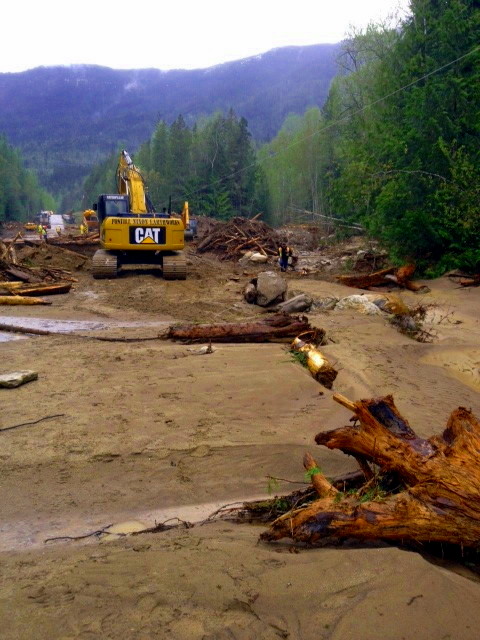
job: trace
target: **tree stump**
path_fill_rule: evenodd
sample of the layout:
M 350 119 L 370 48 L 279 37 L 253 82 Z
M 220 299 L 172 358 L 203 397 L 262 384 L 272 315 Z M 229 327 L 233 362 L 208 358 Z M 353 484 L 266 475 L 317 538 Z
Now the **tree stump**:
M 315 439 L 318 444 L 355 456 L 367 478 L 362 490 L 353 496 L 335 490 L 309 457 L 304 463 L 320 498 L 304 507 L 290 511 L 275 520 L 261 538 L 270 541 L 285 537 L 313 543 L 327 537 L 337 538 L 380 539 L 395 541 L 434 541 L 451 543 L 468 547 L 478 547 L 480 542 L 480 423 L 470 410 L 461 407 L 453 411 L 442 434 L 425 439 L 418 437 L 405 419 L 400 415 L 391 396 L 353 402 L 336 393 L 334 399 L 355 413 L 353 425 L 318 434 Z M 388 476 L 396 486 L 393 492 L 379 490 L 378 478 Z M 379 474 L 373 473 L 371 462 L 380 468 Z

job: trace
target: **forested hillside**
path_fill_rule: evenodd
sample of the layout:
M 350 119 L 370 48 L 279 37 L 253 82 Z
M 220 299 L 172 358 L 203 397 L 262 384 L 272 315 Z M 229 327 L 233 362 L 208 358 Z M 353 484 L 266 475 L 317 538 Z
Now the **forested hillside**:
M 30 171 L 26 170 L 19 153 L 0 136 L 0 223 L 5 221 L 33 219 L 33 215 L 42 209 L 54 209 L 54 202 L 52 197 L 39 187 L 36 176 Z
M 164 72 L 155 69 L 121 70 L 90 66 L 39 68 L 22 73 L 0 74 L 0 132 L 5 134 L 9 142 L 20 149 L 29 167 L 36 170 L 42 185 L 56 194 L 69 195 L 95 164 L 105 158 L 121 145 L 133 151 L 150 136 L 160 119 L 171 125 L 180 112 L 190 126 L 200 117 L 210 115 L 218 110 L 226 112 L 231 108 L 248 120 L 251 131 L 256 139 L 264 141 L 275 135 L 289 112 L 301 113 L 309 106 L 323 104 L 336 69 L 334 60 L 338 49 L 338 45 L 315 45 L 306 47 L 288 47 L 271 51 L 262 55 L 201 70 Z M 63 205 L 73 204 L 71 197 L 67 197 Z
M 312 109 L 302 117 L 288 117 L 276 138 L 261 150 L 259 161 L 267 175 L 273 219 L 281 220 L 285 212 L 298 208 L 341 217 L 348 221 L 361 222 L 370 233 L 383 240 L 398 259 L 410 258 L 432 273 L 458 266 L 475 270 L 480 269 L 480 216 L 478 211 L 480 186 L 480 4 L 469 0 L 411 0 L 412 15 L 395 29 L 371 28 L 344 43 L 341 62 L 348 73 L 338 76 L 333 83 L 324 110 Z

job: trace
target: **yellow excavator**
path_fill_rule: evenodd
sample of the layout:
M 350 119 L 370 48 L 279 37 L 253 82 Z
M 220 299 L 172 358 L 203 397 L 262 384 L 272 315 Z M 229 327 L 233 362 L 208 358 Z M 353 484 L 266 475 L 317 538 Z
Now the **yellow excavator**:
M 92 209 L 87 209 L 84 211 L 82 223 L 86 228 L 88 233 L 93 232 L 98 232 L 99 228 L 98 218 L 96 212 Z
M 101 248 L 93 255 L 93 278 L 115 278 L 123 265 L 152 265 L 161 267 L 165 280 L 185 279 L 187 274 L 186 261 L 183 251 L 185 244 L 185 233 L 189 226 L 188 203 L 185 203 L 181 217 L 176 217 L 164 209 L 162 213 L 157 213 L 148 195 L 144 179 L 127 152 L 123 150 L 120 155 L 116 176 L 118 194 L 102 194 L 92 208 L 97 212 L 100 229 L 100 238 Z

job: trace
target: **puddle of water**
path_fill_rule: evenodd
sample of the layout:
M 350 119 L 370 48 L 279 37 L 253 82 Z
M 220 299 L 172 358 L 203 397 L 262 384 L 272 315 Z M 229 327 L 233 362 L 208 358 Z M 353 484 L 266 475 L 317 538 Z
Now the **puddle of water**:
M 150 327 L 163 327 L 169 325 L 169 322 L 161 321 L 141 322 L 143 321 L 121 321 L 71 320 L 62 320 L 41 318 L 10 316 L 0 315 L 0 323 L 28 329 L 37 329 L 50 331 L 52 333 L 69 333 L 77 331 L 90 331 L 117 328 Z
M 45 539 L 60 536 L 81 536 L 93 531 L 102 530 L 110 522 L 115 521 L 115 515 L 105 515 L 100 522 L 99 517 L 82 520 L 72 518 L 63 520 L 59 514 L 55 514 L 55 522 L 28 522 L 24 521 L 8 522 L 2 522 L 0 532 L 0 552 L 10 551 L 21 551 L 61 544 L 95 543 L 99 538 L 92 536 L 77 541 L 67 539 L 49 542 L 45 545 Z M 264 494 L 240 499 L 226 499 L 218 502 L 184 505 L 148 511 L 138 514 L 130 514 L 129 520 L 120 520 L 109 527 L 101 536 L 101 540 L 114 540 L 129 534 L 169 521 L 173 524 L 178 520 L 196 524 L 202 522 L 219 509 L 227 504 L 240 504 L 244 502 L 272 498 Z
M 18 334 L 14 334 L 0 331 L 0 343 L 5 342 L 7 342 L 15 340 L 20 340 L 28 338 L 28 336 L 26 335 Z

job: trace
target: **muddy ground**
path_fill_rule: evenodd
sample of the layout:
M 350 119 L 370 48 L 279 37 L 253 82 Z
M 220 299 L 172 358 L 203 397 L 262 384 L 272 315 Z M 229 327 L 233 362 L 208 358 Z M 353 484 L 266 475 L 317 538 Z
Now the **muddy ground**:
M 78 327 L 76 333 L 16 339 L 0 343 L 1 371 L 35 368 L 40 379 L 14 390 L 1 390 L 1 428 L 57 414 L 62 416 L 1 433 L 1 602 L 2 638 L 54 638 L 295 639 L 472 639 L 478 637 L 480 585 L 468 569 L 381 544 L 312 549 L 257 543 L 261 527 L 221 522 L 167 532 L 112 539 L 44 542 L 49 537 L 81 535 L 113 523 L 131 522 L 122 531 L 174 517 L 199 521 L 221 504 L 268 495 L 268 475 L 303 482 L 302 453 L 310 450 L 328 476 L 355 469 L 351 458 L 313 445 L 316 432 L 344 425 L 351 415 L 330 399 L 335 391 L 354 399 L 393 393 L 399 408 L 422 437 L 442 430 L 451 410 L 462 404 L 480 415 L 480 290 L 460 289 L 446 278 L 428 283 L 432 291 L 420 300 L 438 305 L 428 318 L 436 337 L 432 344 L 420 344 L 394 330 L 385 317 L 361 315 L 352 311 L 315 312 L 308 315 L 314 325 L 325 328 L 332 342 L 323 349 L 340 371 L 332 391 L 321 388 L 281 345 L 219 345 L 212 355 L 198 355 L 188 347 L 159 340 L 127 343 L 100 342 L 84 336 L 155 337 L 171 320 L 216 321 L 250 317 L 262 311 L 243 302 L 240 291 L 255 270 L 190 253 L 190 278 L 184 282 L 166 282 L 152 272 L 128 273 L 113 282 L 91 280 L 87 265 L 74 274 L 79 280 L 71 294 L 54 297 L 52 307 L 0 308 L 0 321 L 77 320 L 98 322 L 94 333 Z M 326 279 L 288 274 L 290 290 L 318 297 L 356 293 Z M 404 293 L 405 302 L 419 302 L 418 294 Z M 276 491 L 289 491 L 295 486 L 282 481 Z

